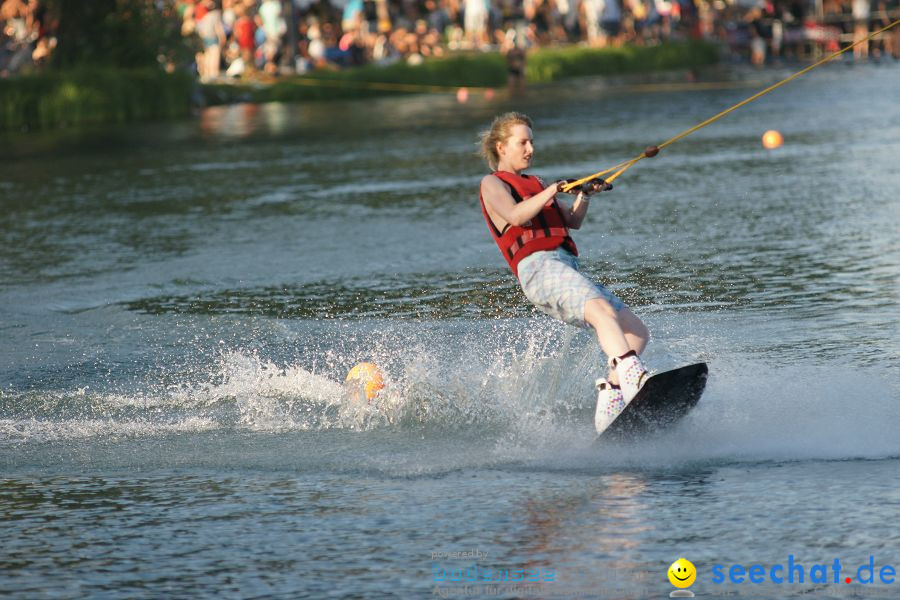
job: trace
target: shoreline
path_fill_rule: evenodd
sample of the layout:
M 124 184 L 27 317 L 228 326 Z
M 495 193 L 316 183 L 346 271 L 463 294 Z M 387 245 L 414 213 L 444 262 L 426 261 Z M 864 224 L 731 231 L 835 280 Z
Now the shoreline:
M 506 58 L 498 52 L 461 53 L 412 66 L 403 62 L 385 66 L 370 65 L 339 71 L 320 71 L 301 76 L 286 76 L 268 81 L 243 81 L 203 84 L 184 73 L 167 74 L 150 69 L 136 70 L 96 68 L 67 71 L 46 71 L 0 81 L 0 132 L 22 132 L 60 130 L 83 126 L 183 118 L 202 107 L 235 103 L 302 102 L 382 97 L 397 94 L 449 92 L 465 87 L 475 92 L 507 87 Z M 720 45 L 706 41 L 667 42 L 656 46 L 627 46 L 599 49 L 571 46 L 536 49 L 528 55 L 524 79 L 529 86 L 578 77 L 591 76 L 613 77 L 698 69 L 720 63 Z
M 491 93 L 508 85 L 506 59 L 498 52 L 483 53 L 462 53 L 443 58 L 427 60 L 416 66 L 400 63 L 384 66 L 369 65 L 343 71 L 323 71 L 310 74 L 284 77 L 265 83 L 241 81 L 199 84 L 204 106 L 240 103 L 295 102 L 343 100 L 415 93 L 456 93 L 461 87 L 470 92 Z M 667 42 L 656 46 L 627 46 L 598 49 L 579 46 L 552 47 L 536 49 L 528 55 L 525 71 L 525 84 L 530 85 L 550 83 L 578 77 L 613 77 L 625 75 L 639 75 L 697 69 L 720 63 L 720 47 L 717 43 L 704 41 Z

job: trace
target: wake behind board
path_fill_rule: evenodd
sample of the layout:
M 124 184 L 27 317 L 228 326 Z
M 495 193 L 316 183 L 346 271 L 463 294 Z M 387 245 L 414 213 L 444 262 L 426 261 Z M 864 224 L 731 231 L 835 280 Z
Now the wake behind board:
M 669 428 L 687 414 L 698 402 L 705 388 L 708 372 L 707 363 L 697 363 L 651 376 L 632 401 L 601 435 L 601 439 L 626 439 L 639 437 Z

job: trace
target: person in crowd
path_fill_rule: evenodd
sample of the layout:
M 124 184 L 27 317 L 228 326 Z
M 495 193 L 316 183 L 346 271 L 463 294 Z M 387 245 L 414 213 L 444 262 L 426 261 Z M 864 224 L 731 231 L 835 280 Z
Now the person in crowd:
M 196 31 L 203 44 L 203 50 L 198 57 L 198 67 L 200 78 L 205 81 L 216 79 L 220 73 L 221 57 L 226 41 L 226 37 L 222 15 L 221 4 L 219 0 L 204 0 L 195 7 L 195 19 L 197 14 L 203 15 L 197 20 Z
M 465 40 L 468 48 L 480 48 L 488 43 L 487 31 L 488 31 L 488 14 L 489 5 L 488 0 L 464 0 L 465 4 L 464 19 Z
M 282 12 L 282 4 L 280 0 L 263 0 L 259 7 L 258 11 L 261 22 L 261 28 L 265 35 L 265 40 L 263 46 L 264 68 L 267 73 L 275 73 L 277 69 L 277 61 L 280 56 L 283 38 L 287 30 L 287 25 Z
M 871 9 L 871 0 L 851 0 L 851 8 L 854 25 L 853 36 L 854 43 L 860 42 L 853 50 L 855 60 L 864 60 L 868 58 L 869 54 L 869 46 L 868 42 L 863 41 L 869 34 L 869 24 Z
M 235 7 L 235 20 L 232 35 L 238 46 L 242 63 L 243 71 L 252 71 L 254 66 L 255 38 L 256 26 L 247 6 L 242 3 L 238 3 Z
M 514 93 L 520 93 L 524 91 L 525 83 L 525 73 L 527 56 L 525 50 L 526 39 L 524 33 L 518 33 L 515 28 L 511 28 L 504 34 L 504 44 L 502 47 L 506 60 L 508 80 L 508 87 Z

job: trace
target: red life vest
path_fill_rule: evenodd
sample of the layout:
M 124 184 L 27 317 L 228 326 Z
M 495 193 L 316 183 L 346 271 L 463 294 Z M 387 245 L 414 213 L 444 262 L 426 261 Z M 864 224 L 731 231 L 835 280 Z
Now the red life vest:
M 507 225 L 503 233 L 497 229 L 486 209 L 483 197 L 480 196 L 481 209 L 489 229 L 503 256 L 516 276 L 519 262 L 527 256 L 538 251 L 555 249 L 562 246 L 574 255 L 578 254 L 577 248 L 571 237 L 560 207 L 555 199 L 549 206 L 544 206 L 540 212 L 532 218 L 530 224 L 522 226 Z M 496 171 L 491 173 L 509 185 L 515 202 L 519 203 L 541 192 L 546 187 L 536 176 L 518 175 L 508 172 Z

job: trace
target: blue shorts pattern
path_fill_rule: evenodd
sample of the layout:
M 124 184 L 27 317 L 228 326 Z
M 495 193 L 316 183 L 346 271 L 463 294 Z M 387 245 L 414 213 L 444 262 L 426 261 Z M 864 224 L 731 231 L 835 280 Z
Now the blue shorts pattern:
M 577 257 L 561 247 L 555 250 L 535 252 L 522 260 L 518 265 L 518 275 L 520 284 L 528 300 L 544 313 L 568 324 L 584 328 L 591 327 L 584 319 L 584 308 L 587 301 L 598 297 L 608 301 L 617 313 L 626 306 L 621 300 L 603 286 L 590 280 L 580 272 Z

